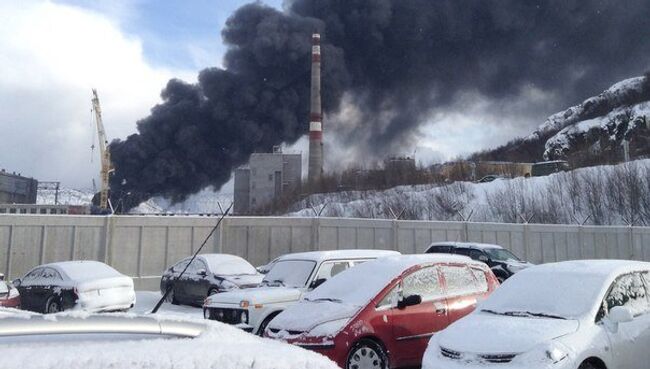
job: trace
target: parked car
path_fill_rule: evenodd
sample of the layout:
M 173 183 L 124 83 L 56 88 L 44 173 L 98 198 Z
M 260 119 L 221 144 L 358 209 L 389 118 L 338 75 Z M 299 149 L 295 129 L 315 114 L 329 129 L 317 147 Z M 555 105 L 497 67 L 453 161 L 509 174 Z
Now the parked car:
M 527 368 L 532 369 L 552 368 L 563 369 L 647 369 L 650 357 L 650 302 L 648 295 L 650 284 L 650 263 L 630 261 L 572 261 L 537 266 L 518 273 L 507 281 L 474 313 L 459 321 L 431 339 L 424 358 L 423 369 Z
M 205 318 L 235 325 L 247 331 L 262 334 L 265 328 L 274 317 L 289 306 L 297 302 L 304 293 L 317 287 L 328 279 L 353 266 L 379 257 L 399 255 L 397 251 L 373 250 L 338 250 L 334 251 L 322 251 L 288 254 L 277 259 L 273 264 L 258 288 L 236 291 L 209 296 L 205 301 L 203 308 Z
M 533 265 L 535 265 L 520 259 L 510 251 L 498 245 L 479 243 L 451 242 L 437 242 L 431 244 L 424 253 L 448 253 L 468 256 L 474 260 L 480 261 L 489 265 L 499 281 L 501 283 L 516 273 Z
M 569 163 L 563 160 L 556 160 L 554 161 L 549 161 L 534 163 L 531 168 L 531 176 L 535 177 L 538 176 L 544 176 L 563 171 L 568 171 L 571 169 Z
M 161 279 L 160 288 L 163 295 L 173 282 L 173 287 L 167 296 L 167 301 L 174 304 L 183 304 L 201 306 L 205 298 L 210 295 L 237 289 L 256 287 L 262 281 L 263 277 L 249 262 L 239 256 L 226 254 L 201 254 L 196 257 L 188 267 L 191 257 L 186 258 L 169 267 L 163 274 Z M 180 279 L 176 279 L 186 267 L 186 271 Z
M 16 288 L 10 283 L 4 280 L 4 275 L 0 273 L 0 307 L 16 308 L 20 308 L 20 294 L 17 288 Z
M 135 305 L 135 295 L 133 282 L 131 278 L 120 273 L 111 267 L 103 263 L 95 261 L 69 261 L 47 264 L 38 266 L 31 270 L 22 278 L 18 279 L 13 282 L 20 292 L 22 309 L 45 313 L 54 313 L 74 308 L 95 312 L 102 311 L 114 311 L 127 310 Z
M 158 369 L 181 368 L 211 368 L 228 369 L 243 368 L 266 369 L 336 369 L 336 365 L 320 355 L 288 345 L 256 337 L 215 322 L 192 318 L 188 315 L 169 317 L 159 315 L 113 314 L 57 314 L 56 319 L 34 313 L 0 311 L 0 345 L 3 356 L 0 368 L 33 368 L 44 369 L 81 368 L 85 369 L 134 368 Z
M 307 295 L 297 304 L 288 308 L 270 322 L 265 334 L 323 354 L 345 369 L 372 368 L 380 369 L 419 366 L 429 338 L 450 324 L 473 311 L 477 303 L 483 300 L 498 287 L 498 282 L 489 268 L 484 264 L 462 256 L 438 255 L 413 255 L 384 258 L 368 262 L 338 275 Z

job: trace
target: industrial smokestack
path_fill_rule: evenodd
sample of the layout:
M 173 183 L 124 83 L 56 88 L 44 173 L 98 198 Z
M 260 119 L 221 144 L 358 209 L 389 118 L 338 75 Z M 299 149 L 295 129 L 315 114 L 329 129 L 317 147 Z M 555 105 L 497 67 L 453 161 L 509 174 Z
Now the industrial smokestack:
M 320 34 L 312 34 L 312 58 L 310 112 L 309 137 L 309 152 L 308 179 L 310 183 L 319 180 L 323 172 L 323 154 L 322 131 L 321 85 L 321 61 Z

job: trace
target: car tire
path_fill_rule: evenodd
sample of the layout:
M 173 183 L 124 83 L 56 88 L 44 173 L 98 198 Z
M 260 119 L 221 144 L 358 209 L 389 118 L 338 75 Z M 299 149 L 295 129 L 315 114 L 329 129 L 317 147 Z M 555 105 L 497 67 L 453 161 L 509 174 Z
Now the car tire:
M 388 357 L 383 347 L 373 340 L 366 339 L 362 339 L 355 344 L 350 351 L 346 360 L 345 369 L 388 369 Z
M 50 314 L 57 313 L 63 311 L 63 309 L 60 302 L 53 296 L 47 300 L 47 301 L 45 305 L 44 312 L 46 314 Z
M 265 318 L 260 325 L 260 326 L 256 334 L 259 336 L 263 336 L 266 329 L 268 325 L 279 313 L 275 313 Z
M 598 369 L 595 365 L 590 362 L 584 362 L 577 368 L 580 369 Z

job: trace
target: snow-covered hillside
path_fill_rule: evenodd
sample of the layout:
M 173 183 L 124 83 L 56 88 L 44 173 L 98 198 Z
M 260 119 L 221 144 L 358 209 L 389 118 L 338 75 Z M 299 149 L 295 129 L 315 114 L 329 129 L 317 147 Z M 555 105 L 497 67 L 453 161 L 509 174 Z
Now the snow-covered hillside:
M 537 130 L 527 137 L 524 141 L 546 140 L 544 158 L 548 160 L 553 159 L 564 158 L 574 150 L 583 150 L 587 147 L 594 151 L 600 151 L 604 145 L 617 147 L 623 139 L 629 139 L 639 131 L 650 132 L 650 80 L 647 75 L 643 77 L 637 77 L 618 82 L 602 93 L 564 111 L 551 115 Z M 602 138 L 607 141 L 603 145 Z M 646 145 L 645 141 L 640 145 Z
M 287 216 L 311 216 L 322 210 L 321 216 L 332 217 L 391 218 L 403 212 L 402 219 L 437 220 L 457 220 L 470 217 L 472 221 L 519 223 L 526 219 L 536 223 L 573 223 L 587 219 L 587 224 L 624 224 L 629 223 L 650 225 L 650 160 L 641 160 L 627 164 L 593 167 L 542 177 L 506 179 L 482 184 L 459 182 L 438 187 L 426 186 L 403 186 L 383 191 L 345 192 L 313 195 L 295 205 Z

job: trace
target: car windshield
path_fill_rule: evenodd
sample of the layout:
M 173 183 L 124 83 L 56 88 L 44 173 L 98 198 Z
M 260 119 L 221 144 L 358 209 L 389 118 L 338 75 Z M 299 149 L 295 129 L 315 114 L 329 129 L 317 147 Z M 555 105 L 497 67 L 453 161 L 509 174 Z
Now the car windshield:
M 316 262 L 307 260 L 282 260 L 275 263 L 263 279 L 262 284 L 273 286 L 298 287 L 305 287 L 309 278 L 313 271 L 316 265 Z
M 498 261 L 520 261 L 520 259 L 508 250 L 499 248 L 488 248 L 484 250 L 487 253 L 491 260 Z
M 563 318 L 567 319 L 578 318 L 589 312 L 597 302 L 602 289 L 603 277 L 587 274 L 537 272 L 533 270 L 528 269 L 513 276 L 492 294 L 489 299 L 485 301 L 481 307 L 482 311 L 489 313 L 522 317 L 540 317 Z

